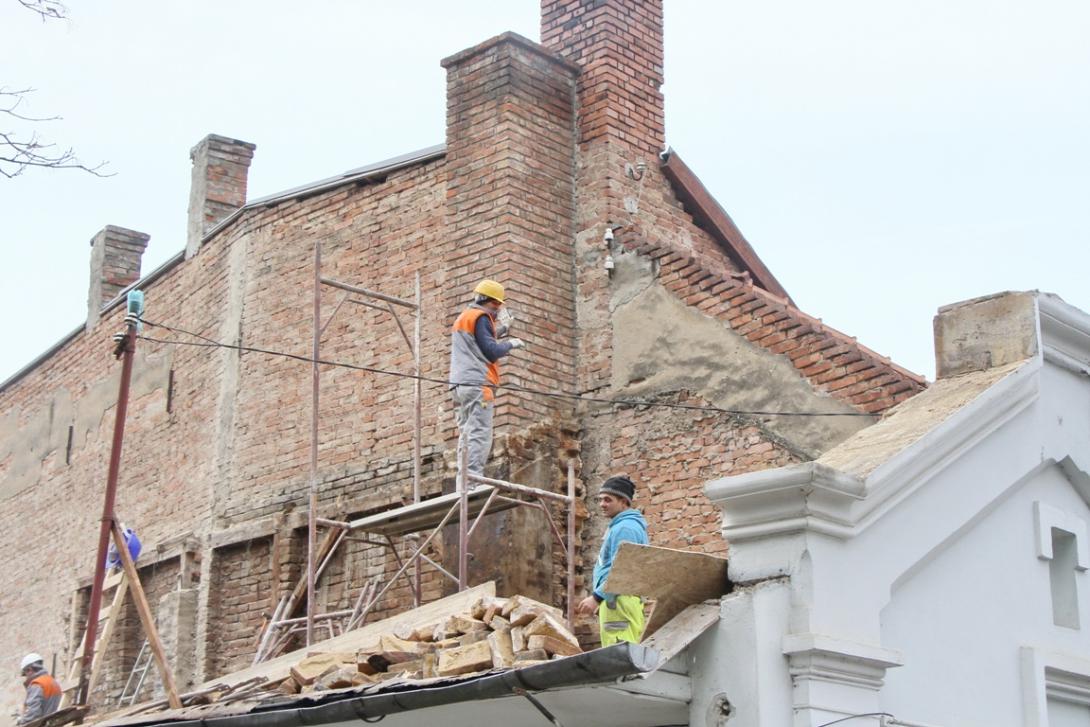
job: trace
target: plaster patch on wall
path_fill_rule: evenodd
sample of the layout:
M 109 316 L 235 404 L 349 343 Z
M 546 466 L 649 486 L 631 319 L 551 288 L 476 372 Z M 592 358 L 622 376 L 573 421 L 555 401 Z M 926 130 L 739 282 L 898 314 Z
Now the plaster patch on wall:
M 657 283 L 641 290 L 615 309 L 612 316 L 614 351 L 611 388 L 619 396 L 644 396 L 683 389 L 698 394 L 716 406 L 727 409 L 845 413 L 856 413 L 849 405 L 815 391 L 788 360 L 756 346 L 721 323 L 683 304 Z M 834 417 L 770 416 L 756 417 L 770 431 L 810 457 L 816 457 L 874 420 L 856 416 Z
M 100 430 L 104 416 L 113 411 L 116 404 L 121 367 L 119 363 L 112 374 L 92 384 L 76 400 L 68 389 L 58 387 L 47 406 L 26 416 L 19 410 L 10 410 L 0 420 L 0 461 L 3 465 L 0 483 L 0 500 L 11 498 L 37 483 L 42 474 L 44 462 L 56 452 L 63 457 L 68 441 L 68 427 L 73 426 L 72 452 L 74 458 L 93 433 Z M 151 354 L 137 350 L 134 362 L 130 396 L 135 399 L 167 387 L 172 355 L 169 351 Z
M 655 263 L 651 258 L 633 253 L 621 251 L 614 255 L 615 265 L 610 287 L 611 293 L 610 308 L 612 313 L 620 307 L 627 304 L 654 283 Z

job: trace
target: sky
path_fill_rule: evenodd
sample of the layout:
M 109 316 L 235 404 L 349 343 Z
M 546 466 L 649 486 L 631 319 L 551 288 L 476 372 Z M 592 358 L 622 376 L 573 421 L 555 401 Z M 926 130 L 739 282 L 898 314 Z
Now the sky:
M 1090 312 L 1090 4 L 1083 0 L 717 0 L 665 0 L 666 138 L 722 205 L 800 308 L 916 373 L 934 377 L 931 320 L 939 306 L 1005 290 L 1045 289 Z M 255 198 L 444 141 L 445 78 L 440 59 L 508 29 L 538 40 L 538 3 L 533 0 L 357 0 L 251 0 L 162 2 L 68 0 L 68 19 L 44 23 L 13 0 L 0 0 L 0 86 L 37 88 L 21 109 L 29 115 L 64 117 L 34 128 L 90 164 L 107 161 L 108 179 L 69 170 L 30 170 L 16 179 L 0 179 L 0 333 L 0 381 L 9 377 L 85 320 L 91 237 L 108 223 L 151 234 L 142 267 L 147 273 L 184 247 L 190 176 L 189 148 L 210 132 L 256 143 L 248 196 Z

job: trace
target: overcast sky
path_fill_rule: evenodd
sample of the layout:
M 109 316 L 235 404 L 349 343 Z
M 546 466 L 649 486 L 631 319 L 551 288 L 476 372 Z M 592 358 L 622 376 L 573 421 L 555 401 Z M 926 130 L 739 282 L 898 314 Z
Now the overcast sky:
M 1007 289 L 1042 289 L 1090 312 L 1090 4 L 1084 0 L 665 0 L 667 138 L 735 220 L 758 253 L 802 309 L 912 370 L 933 377 L 931 319 L 938 306 Z M 184 247 L 192 144 L 212 132 L 256 143 L 248 193 L 254 198 L 444 141 L 445 78 L 439 59 L 508 29 L 538 40 L 538 4 L 535 0 L 355 2 L 265 0 L 145 2 L 68 0 L 70 19 L 43 23 L 13 0 L 0 0 L 0 86 L 38 88 L 22 110 L 32 115 L 65 117 L 37 128 L 48 139 L 72 146 L 85 162 L 107 161 L 114 176 L 103 180 L 79 172 L 31 170 L 15 180 L 0 179 L 2 334 L 0 381 L 17 371 L 85 319 L 90 237 L 108 223 L 150 232 L 145 273 Z

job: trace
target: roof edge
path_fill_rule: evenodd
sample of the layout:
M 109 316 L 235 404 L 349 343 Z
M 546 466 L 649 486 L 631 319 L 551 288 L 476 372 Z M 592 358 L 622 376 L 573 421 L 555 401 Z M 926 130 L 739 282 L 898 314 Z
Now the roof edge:
M 265 707 L 259 706 L 249 713 L 184 720 L 159 719 L 146 721 L 124 720 L 102 725 L 170 725 L 174 727 L 296 727 L 382 718 L 386 715 L 469 701 L 492 699 L 571 686 L 606 683 L 650 671 L 659 663 L 658 651 L 636 644 L 622 642 L 611 646 L 545 663 L 439 686 L 411 689 L 403 691 L 358 695 L 354 693 L 331 694 L 314 707 L 297 706 L 311 699 L 323 699 L 321 693 L 300 699 L 287 697 Z M 162 718 L 170 713 L 159 713 Z
M 859 535 L 931 479 L 938 472 L 1034 402 L 1039 394 L 1040 358 L 1032 358 L 996 382 L 920 437 L 896 452 L 865 477 L 838 469 L 818 460 L 721 478 L 704 484 L 705 495 L 723 509 L 723 536 L 733 543 L 808 530 L 846 540 Z M 895 407 L 887 417 L 897 414 Z
M 660 164 L 664 175 L 674 188 L 676 194 L 691 216 L 717 238 L 730 257 L 750 273 L 757 285 L 793 305 L 793 300 L 760 258 L 729 215 L 691 169 L 673 148 L 668 147 L 661 155 Z
M 441 143 L 347 171 L 341 174 L 251 200 L 218 223 L 204 234 L 201 241 L 202 246 L 231 225 L 247 211 L 259 208 L 274 206 L 285 201 L 306 198 L 348 184 L 367 180 L 445 156 L 446 152 L 446 143 Z
M 247 211 L 261 207 L 268 207 L 290 199 L 299 199 L 333 189 L 339 186 L 382 175 L 444 156 L 446 152 L 446 144 L 438 144 L 345 172 L 340 175 L 256 199 L 237 209 L 203 235 L 201 242 L 202 246 L 231 225 Z M 151 272 L 126 287 L 113 299 L 102 305 L 100 314 L 108 312 L 125 300 L 129 291 L 142 288 L 154 282 L 186 259 L 183 249 L 169 258 Z M 5 391 L 56 353 L 86 330 L 86 324 L 82 323 L 77 327 L 6 379 L 0 383 L 0 393 Z

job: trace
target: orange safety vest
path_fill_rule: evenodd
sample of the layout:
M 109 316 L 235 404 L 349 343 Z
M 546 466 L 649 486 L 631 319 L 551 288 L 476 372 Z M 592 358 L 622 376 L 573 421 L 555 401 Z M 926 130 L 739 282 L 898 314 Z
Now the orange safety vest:
M 473 362 L 467 365 L 465 361 L 452 365 L 452 381 L 470 380 L 475 368 L 479 372 L 482 368 L 486 379 L 492 386 L 483 386 L 483 396 L 486 401 L 494 400 L 494 386 L 499 386 L 499 362 L 488 362 L 475 343 L 475 327 L 480 315 L 488 315 L 489 323 L 495 336 L 495 323 L 487 312 L 479 308 L 469 307 L 462 312 L 456 320 L 452 327 L 452 335 L 455 340 L 454 346 L 461 346 L 472 349 L 474 353 Z
M 57 681 L 50 674 L 43 674 L 29 682 L 29 685 L 36 685 L 42 690 L 43 696 L 46 700 L 52 697 L 57 697 L 61 695 L 62 691 Z

